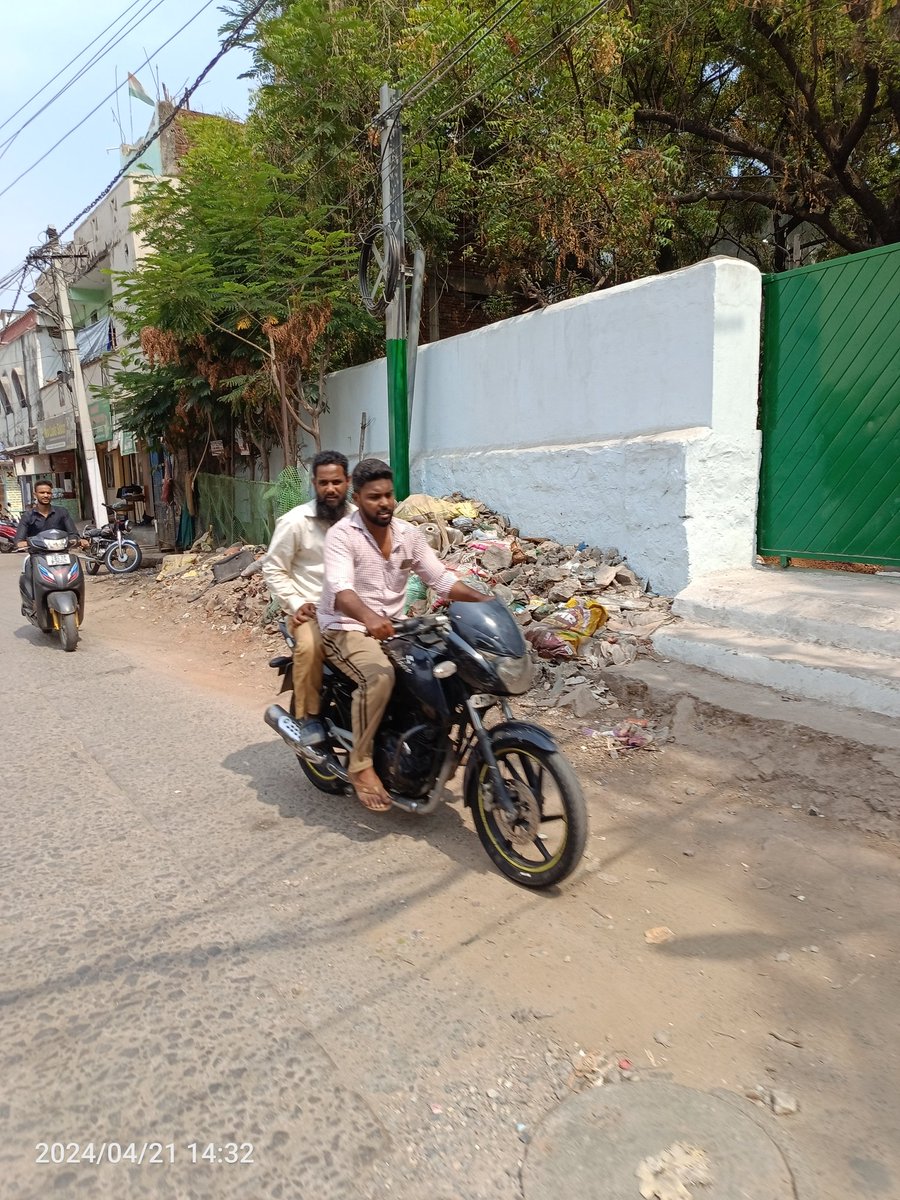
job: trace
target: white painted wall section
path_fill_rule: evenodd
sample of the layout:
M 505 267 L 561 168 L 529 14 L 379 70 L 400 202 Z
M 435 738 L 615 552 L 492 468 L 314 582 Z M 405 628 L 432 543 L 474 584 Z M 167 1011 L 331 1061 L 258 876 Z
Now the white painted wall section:
M 461 490 L 506 513 L 525 532 L 571 542 L 618 547 L 656 590 L 673 593 L 704 572 L 753 562 L 759 442 L 756 427 L 761 281 L 756 268 L 734 259 L 714 258 L 687 269 L 572 300 L 422 348 L 418 366 L 411 435 L 412 487 L 434 493 Z M 383 359 L 328 378 L 329 413 L 323 419 L 323 443 L 356 458 L 362 412 L 371 420 L 365 453 L 387 457 L 386 366 Z

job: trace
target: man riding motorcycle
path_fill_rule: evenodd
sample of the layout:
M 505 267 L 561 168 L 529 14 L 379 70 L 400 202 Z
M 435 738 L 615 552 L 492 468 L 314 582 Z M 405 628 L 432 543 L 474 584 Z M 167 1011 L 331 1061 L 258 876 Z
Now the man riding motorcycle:
M 262 572 L 269 589 L 287 615 L 289 631 L 295 643 L 293 654 L 294 711 L 301 729 L 317 728 L 322 680 L 323 651 L 315 609 L 321 595 L 324 576 L 323 562 L 325 535 L 330 527 L 355 508 L 346 500 L 350 484 L 347 458 L 339 452 L 327 450 L 317 454 L 312 461 L 311 478 L 315 494 L 313 499 L 290 510 L 279 519 L 267 551 L 262 560 Z
M 352 703 L 353 747 L 349 763 L 349 779 L 360 802 L 372 812 L 386 812 L 393 803 L 373 767 L 372 744 L 393 689 L 394 669 L 378 642 L 394 635 L 393 621 L 403 617 L 408 576 L 413 570 L 445 599 L 482 602 L 486 595 L 467 586 L 445 568 L 418 528 L 393 516 L 396 505 L 391 468 L 379 459 L 366 459 L 357 464 L 351 477 L 358 510 L 335 524 L 325 536 L 325 582 L 318 612 L 326 658 L 357 684 Z
M 48 482 L 38 482 L 34 489 L 35 503 L 33 508 L 24 512 L 18 523 L 15 536 L 18 550 L 27 551 L 27 539 L 48 529 L 58 529 L 67 533 L 71 537 L 80 539 L 80 535 L 69 512 L 62 508 L 53 508 L 52 503 L 53 486 Z

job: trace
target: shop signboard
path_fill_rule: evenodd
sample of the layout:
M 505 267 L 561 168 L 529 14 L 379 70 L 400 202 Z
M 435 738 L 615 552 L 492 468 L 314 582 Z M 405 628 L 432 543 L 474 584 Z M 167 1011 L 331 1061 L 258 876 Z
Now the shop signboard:
M 38 449 L 43 454 L 55 454 L 76 448 L 76 434 L 74 418 L 71 413 L 65 413 L 37 422 L 38 436 Z

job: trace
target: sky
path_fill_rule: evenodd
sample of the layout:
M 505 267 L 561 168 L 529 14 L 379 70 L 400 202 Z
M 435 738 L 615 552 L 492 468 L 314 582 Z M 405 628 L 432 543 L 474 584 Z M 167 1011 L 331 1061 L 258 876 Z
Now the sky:
M 164 85 L 176 100 L 216 53 L 221 42 L 218 30 L 226 19 L 221 7 L 227 0 L 90 0 L 80 5 L 69 0 L 10 0 L 5 4 L 0 53 L 0 192 L 10 188 L 0 198 L 0 279 L 18 265 L 49 224 L 62 228 L 110 182 L 119 168 L 120 122 L 126 143 L 139 142 L 154 113 L 149 105 L 129 98 L 125 76 L 131 71 L 153 99 Z M 251 85 L 238 77 L 250 67 L 250 55 L 236 48 L 224 56 L 190 100 L 192 109 L 246 117 Z M 17 183 L 12 182 L 76 125 L 77 129 Z M 16 285 L 0 292 L 0 308 L 13 304 Z M 83 69 L 85 73 L 55 101 L 51 98 Z M 35 99 L 30 99 L 61 70 L 60 76 Z M 10 138 L 33 115 L 34 119 L 9 143 Z M 198 13 L 181 33 L 176 32 Z M 45 113 L 38 110 L 50 101 Z

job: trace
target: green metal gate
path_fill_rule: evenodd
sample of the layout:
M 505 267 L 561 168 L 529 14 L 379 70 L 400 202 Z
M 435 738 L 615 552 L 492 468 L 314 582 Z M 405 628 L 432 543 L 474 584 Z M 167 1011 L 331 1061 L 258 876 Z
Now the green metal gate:
M 762 379 L 762 459 L 758 521 L 758 551 L 763 555 L 900 566 L 900 245 L 893 245 L 763 278 L 764 324 Z

